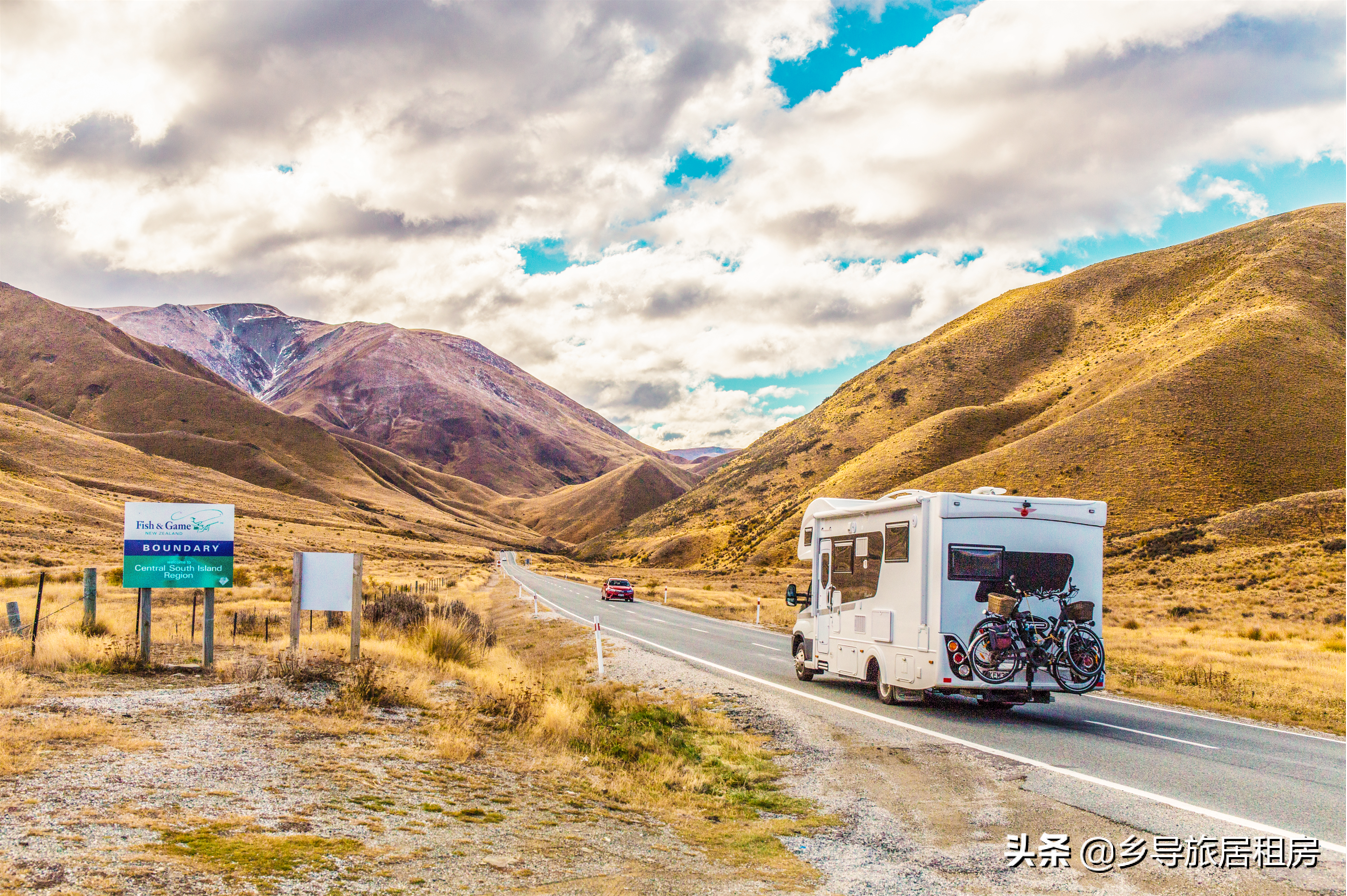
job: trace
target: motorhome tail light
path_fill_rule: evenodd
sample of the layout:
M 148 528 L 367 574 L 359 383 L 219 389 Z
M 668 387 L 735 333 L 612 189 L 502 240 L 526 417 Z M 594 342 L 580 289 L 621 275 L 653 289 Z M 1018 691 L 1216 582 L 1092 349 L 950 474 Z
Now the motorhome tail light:
M 951 636 L 946 636 L 945 644 L 947 652 L 948 665 L 955 675 L 962 679 L 971 679 L 971 670 L 967 663 L 966 652 L 957 637 Z

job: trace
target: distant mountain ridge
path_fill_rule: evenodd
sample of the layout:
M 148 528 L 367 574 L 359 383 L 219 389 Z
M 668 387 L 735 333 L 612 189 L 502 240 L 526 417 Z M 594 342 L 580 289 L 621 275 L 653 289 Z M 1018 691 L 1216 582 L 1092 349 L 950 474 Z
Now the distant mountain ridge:
M 698 448 L 676 449 L 665 452 L 686 461 L 694 461 L 699 460 L 705 457 L 713 457 L 723 455 L 729 453 L 729 449 L 718 447 L 696 447 Z
M 266 304 L 233 303 L 201 306 L 165 305 L 149 308 L 89 309 L 140 340 L 175 348 L 279 411 L 309 419 L 332 432 L 385 448 L 432 469 L 466 478 L 508 495 L 543 495 L 563 486 L 584 483 L 643 458 L 675 463 L 670 456 L 629 436 L 618 427 L 470 339 L 432 330 L 407 330 L 390 325 L 359 322 L 331 324 L 294 317 Z
M 1342 203 L 1281 214 L 1173 247 L 1114 259 L 990 300 L 848 381 L 815 410 L 766 434 L 680 497 L 580 547 L 582 557 L 618 556 L 656 565 L 790 564 L 802 508 L 816 495 L 872 498 L 898 487 L 957 490 L 997 484 L 1014 493 L 1104 499 L 1110 503 L 1110 536 L 1220 513 L 1292 495 L 1344 487 L 1344 259 L 1346 222 Z

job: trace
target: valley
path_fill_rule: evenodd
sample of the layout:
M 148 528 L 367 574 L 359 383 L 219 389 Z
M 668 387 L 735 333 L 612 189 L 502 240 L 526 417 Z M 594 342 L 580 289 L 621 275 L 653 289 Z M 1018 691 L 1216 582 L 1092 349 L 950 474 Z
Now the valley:
M 218 892 L 381 892 L 425 886 L 426 855 L 481 891 L 608 893 L 658 876 L 667 892 L 737 893 L 744 868 L 774 887 L 808 889 L 847 879 L 846 855 L 923 878 L 936 893 L 966 888 L 1013 827 L 1066 815 L 1079 835 L 1171 829 L 957 748 L 936 747 L 918 733 L 876 735 L 870 726 L 831 730 L 783 696 L 618 634 L 605 678 L 594 664 L 584 589 L 621 575 L 637 586 L 637 604 L 599 607 L 606 626 L 653 643 L 687 611 L 724 625 L 730 648 L 690 635 L 683 648 L 711 651 L 765 679 L 794 679 L 784 639 L 796 617 L 781 595 L 809 575 L 793 553 L 802 508 L 816 496 L 872 497 L 900 487 L 953 490 L 1000 484 L 1014 494 L 1106 499 L 1103 635 L 1109 651 L 1107 698 L 1139 701 L 1104 727 L 1149 726 L 1166 705 L 1261 726 L 1267 737 L 1344 736 L 1344 629 L 1343 206 L 1283 214 L 1173 248 L 1113 260 L 999 297 L 892 354 L 809 412 L 740 450 L 657 451 L 471 339 L 370 323 L 322 324 L 251 303 L 81 310 L 0 284 L 0 598 L 30 622 L 43 581 L 42 625 L 35 640 L 0 635 L 0 775 L 38 777 L 5 805 L 26 829 L 5 842 L 30 864 L 0 863 L 4 886 L 32 889 L 52 874 L 79 892 L 183 892 L 195 868 L 219 872 Z M 237 510 L 237 587 L 219 595 L 217 668 L 203 671 L 193 595 L 156 593 L 153 665 L 136 660 L 134 592 L 119 587 L 125 502 L 231 502 Z M 293 551 L 362 552 L 368 595 L 399 604 L 404 623 L 370 622 L 361 666 L 344 665 L 345 623 L 312 613 L 302 621 L 299 658 L 286 651 Z M 98 790 L 98 823 L 42 791 L 77 786 L 76 752 L 117 781 Z M 493 564 L 501 551 L 529 562 L 506 570 L 555 591 L 574 616 L 532 610 Z M 950 697 L 920 722 L 972 737 L 1010 736 Z M 236 781 L 230 751 L 255 755 L 309 783 L 313 797 L 276 799 L 280 778 L 254 767 Z M 934 820 L 901 857 L 879 850 L 866 833 L 898 814 L 915 826 Z M 951 777 L 919 807 L 894 804 L 872 780 L 912 782 L 935 773 Z M 865 796 L 822 796 L 798 757 L 829 763 Z M 195 738 L 219 739 L 208 782 L 191 783 L 177 773 Z M 99 626 L 82 624 L 78 581 L 83 567 L 99 568 Z M 1100 749 L 1138 787 L 1150 752 L 1110 742 Z M 1161 876 L 1112 877 L 1109 892 L 1183 892 Z M 830 679 L 829 698 L 874 714 L 873 692 Z M 948 797 L 979 818 L 972 847 L 939 803 Z M 1254 775 L 1228 811 L 1257 815 L 1263 779 Z M 1270 892 L 1264 875 L 1231 877 L 1228 892 Z M 1268 802 L 1268 818 L 1291 829 L 1296 805 Z M 1012 750 L 1050 751 L 1046 727 Z M 1067 752 L 1053 760 L 1074 768 L 1097 759 Z M 307 744 L 335 751 L 310 769 Z M 1322 890 L 1319 878 L 1274 885 Z M 159 795 L 144 769 L 173 782 Z M 99 870 L 111 848 L 117 873 Z

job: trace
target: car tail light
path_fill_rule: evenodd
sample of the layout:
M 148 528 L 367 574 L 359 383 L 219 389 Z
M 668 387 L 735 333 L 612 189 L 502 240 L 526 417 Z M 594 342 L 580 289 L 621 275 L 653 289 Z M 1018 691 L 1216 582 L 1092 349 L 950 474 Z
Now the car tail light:
M 958 664 L 962 664 L 965 660 L 965 656 L 959 652 L 955 652 L 953 655 L 953 659 L 954 663 Z

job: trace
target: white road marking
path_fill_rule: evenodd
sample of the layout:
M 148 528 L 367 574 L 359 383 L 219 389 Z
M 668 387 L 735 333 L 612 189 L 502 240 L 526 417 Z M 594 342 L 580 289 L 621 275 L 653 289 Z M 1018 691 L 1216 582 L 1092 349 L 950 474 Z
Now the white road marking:
M 1204 744 L 1187 740 L 1152 733 L 1122 726 L 1085 719 L 1085 723 L 1122 731 L 1175 742 L 1211 750 L 1219 750 L 1219 747 Z
M 794 688 L 773 682 L 675 650 L 640 637 L 609 628 L 609 634 L 641 643 L 681 658 L 764 686 L 882 723 L 921 734 L 1099 786 L 1125 793 L 1205 817 L 1283 838 L 1306 839 L 1303 835 L 1118 783 L 1001 750 L 851 706 Z M 1347 856 L 1347 846 L 1319 840 L 1321 847 Z M 591 622 L 553 603 L 553 608 L 586 626 Z
M 1343 741 L 1336 738 L 1262 725 L 1211 715 L 1207 715 L 1145 703 L 1128 700 L 1122 700 L 1092 693 L 1087 695 L 1091 699 L 1102 700 L 1123 705 L 1164 712 L 1257 729 L 1271 733 L 1292 735 L 1331 742 L 1342 745 Z
M 750 642 L 753 646 L 776 652 L 781 652 L 780 648 L 773 647 L 755 642 Z
M 706 630 L 700 629 L 692 626 L 687 627 L 693 631 L 701 633 L 710 633 Z

